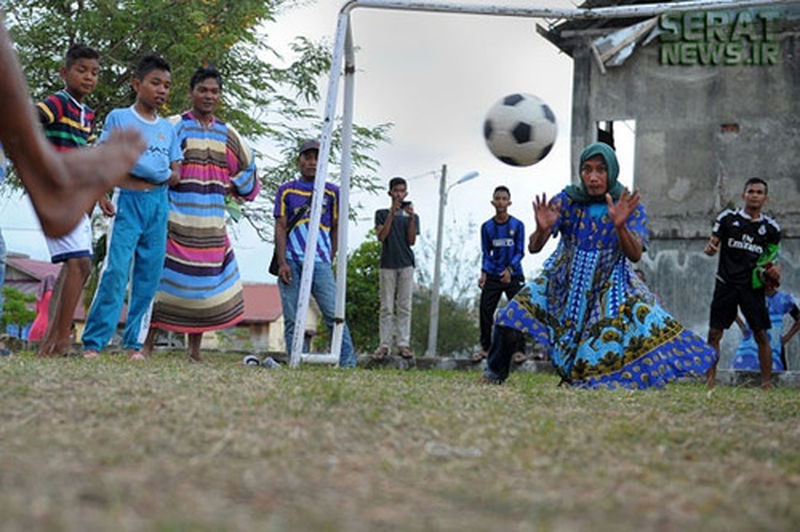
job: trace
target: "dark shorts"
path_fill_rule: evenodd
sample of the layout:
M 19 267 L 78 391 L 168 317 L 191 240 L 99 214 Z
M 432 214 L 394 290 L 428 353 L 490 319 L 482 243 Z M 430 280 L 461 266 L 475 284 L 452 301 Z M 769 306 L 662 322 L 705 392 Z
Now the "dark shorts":
M 766 330 L 770 328 L 770 321 L 766 303 L 764 289 L 754 289 L 748 285 L 740 286 L 732 285 L 716 280 L 710 315 L 710 328 L 723 330 L 729 328 L 734 321 L 740 308 L 746 320 L 749 327 L 752 331 Z

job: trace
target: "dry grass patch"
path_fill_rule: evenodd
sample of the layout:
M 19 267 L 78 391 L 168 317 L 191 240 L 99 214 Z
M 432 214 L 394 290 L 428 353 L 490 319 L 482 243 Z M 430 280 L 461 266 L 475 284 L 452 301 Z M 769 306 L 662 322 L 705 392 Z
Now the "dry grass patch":
M 336 530 L 411 529 L 680 530 L 799 529 L 800 518 L 800 393 L 796 390 L 718 389 L 709 397 L 700 385 L 681 384 L 653 392 L 591 392 L 557 388 L 554 376 L 514 375 L 504 387 L 474 385 L 475 373 L 369 371 L 316 368 L 266 370 L 237 366 L 235 356 L 213 355 L 205 365 L 188 364 L 178 355 L 163 354 L 141 364 L 110 356 L 93 362 L 73 359 L 39 361 L 26 354 L 0 359 L 0 507 L 5 529 L 90 530 L 198 530 L 311 529 Z

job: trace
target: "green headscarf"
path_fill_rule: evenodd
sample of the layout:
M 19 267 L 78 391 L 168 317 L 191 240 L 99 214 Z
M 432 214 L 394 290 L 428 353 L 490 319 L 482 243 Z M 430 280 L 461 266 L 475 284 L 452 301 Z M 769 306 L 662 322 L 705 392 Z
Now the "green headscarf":
M 608 184 L 607 193 L 609 193 L 614 201 L 618 200 L 624 188 L 617 180 L 619 172 L 619 166 L 615 151 L 607 144 L 600 142 L 596 142 L 585 148 L 580 157 L 579 170 L 585 161 L 597 155 L 601 155 L 605 161 L 608 171 Z M 574 201 L 578 203 L 583 204 L 606 202 L 605 196 L 590 196 L 586 190 L 582 177 L 579 174 L 579 185 L 569 185 L 565 190 L 566 194 Z

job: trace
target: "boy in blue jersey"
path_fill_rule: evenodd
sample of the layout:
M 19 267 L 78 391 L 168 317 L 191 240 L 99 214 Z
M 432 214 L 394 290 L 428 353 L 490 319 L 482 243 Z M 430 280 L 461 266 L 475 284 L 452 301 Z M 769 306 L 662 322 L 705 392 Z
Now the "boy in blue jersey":
M 137 94 L 136 101 L 130 108 L 113 109 L 106 119 L 100 142 L 104 142 L 115 129 L 136 128 L 146 140 L 147 147 L 127 176 L 115 190 L 112 200 L 114 215 L 109 231 L 106 254 L 98 286 L 88 314 L 83 340 L 85 358 L 95 358 L 113 336 L 122 307 L 129 276 L 132 271 L 131 292 L 128 301 L 128 313 L 122 347 L 131 351 L 131 360 L 145 359 L 140 350 L 148 332 L 152 302 L 161 276 L 166 248 L 168 209 L 167 185 L 178 181 L 182 151 L 171 123 L 158 115 L 158 110 L 166 102 L 171 86 L 170 65 L 158 55 L 152 54 L 143 58 L 138 64 L 132 85 Z
M 524 276 L 521 266 L 521 261 L 524 256 L 524 223 L 508 214 L 508 208 L 511 204 L 509 188 L 501 185 L 495 188 L 491 203 L 495 209 L 495 215 L 481 225 L 482 268 L 478 286 L 482 289 L 479 308 L 480 320 L 480 333 L 481 351 L 473 356 L 473 361 L 478 362 L 486 357 L 491 343 L 492 325 L 496 308 L 503 293 L 509 302 L 520 291 L 524 283 Z M 524 338 L 518 347 L 518 352 L 524 358 Z

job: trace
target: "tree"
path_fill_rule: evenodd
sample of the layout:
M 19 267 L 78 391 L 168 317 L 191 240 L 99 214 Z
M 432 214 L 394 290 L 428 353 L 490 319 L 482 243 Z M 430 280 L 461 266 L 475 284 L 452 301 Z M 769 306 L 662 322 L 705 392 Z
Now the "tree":
M 219 113 L 221 118 L 231 122 L 246 137 L 276 147 L 277 154 L 268 166 L 261 157 L 260 176 L 263 186 L 260 200 L 241 209 L 244 215 L 266 241 L 272 238 L 271 200 L 278 185 L 296 175 L 295 161 L 297 140 L 319 135 L 322 123 L 312 107 L 320 98 L 317 81 L 330 69 L 330 52 L 327 46 L 299 37 L 292 44 L 293 59 L 284 66 L 276 66 L 282 59 L 270 45 L 263 25 L 274 20 L 278 13 L 297 4 L 298 0 L 39 0 L 6 0 L 3 9 L 34 99 L 40 99 L 63 86 L 57 72 L 69 45 L 83 42 L 99 50 L 103 67 L 96 91 L 87 101 L 97 112 L 98 127 L 111 109 L 128 105 L 134 100 L 130 82 L 135 65 L 141 56 L 154 51 L 163 55 L 172 65 L 173 89 L 165 114 L 178 113 L 189 107 L 188 82 L 192 72 L 201 64 L 216 66 L 223 75 L 225 99 Z M 367 154 L 387 136 L 388 124 L 370 128 L 354 126 L 354 164 L 353 187 L 376 191 L 374 178 L 377 162 Z M 341 135 L 334 134 L 334 151 L 338 150 Z M 333 164 L 330 174 L 335 179 L 338 170 Z
M 449 296 L 453 301 L 462 302 L 469 308 L 477 304 L 479 291 L 477 287 L 477 283 L 481 269 L 480 239 L 478 226 L 470 220 L 466 225 L 448 226 L 442 252 L 441 269 L 440 294 Z M 418 264 L 416 271 L 418 285 L 432 286 L 434 273 L 435 253 L 436 242 L 430 231 L 425 231 L 425 238 L 418 240 L 417 260 Z M 475 242 L 474 247 L 466 244 L 471 241 Z
M 479 340 L 478 317 L 473 304 L 465 300 L 459 301 L 444 293 L 439 300 L 439 314 L 437 342 L 437 354 L 441 356 L 451 355 L 461 352 L 471 353 Z M 418 289 L 414 295 L 412 313 L 412 332 L 411 337 L 412 349 L 418 354 L 425 353 L 427 349 L 430 317 L 431 288 L 418 285 Z
M 6 326 L 12 324 L 17 325 L 21 328 L 33 321 L 37 313 L 28 306 L 36 301 L 36 297 L 30 294 L 26 294 L 10 286 L 5 286 L 1 288 L 3 293 L 2 316 L 0 322 L 0 326 L 4 330 Z
M 475 253 L 475 246 L 464 244 L 478 239 L 479 231 L 475 223 L 471 222 L 447 228 L 447 238 L 444 242 L 442 251 L 437 344 L 437 354 L 448 355 L 461 351 L 471 351 L 479 340 L 477 305 L 479 298 L 477 283 L 480 273 L 481 256 Z M 417 292 L 415 293 L 412 314 L 412 347 L 418 353 L 424 353 L 427 349 L 430 318 L 430 307 L 435 257 L 435 239 L 431 237 L 430 232 L 425 232 L 426 237 L 419 242 L 417 256 Z
M 348 257 L 346 309 L 346 318 L 354 344 L 362 351 L 369 351 L 379 345 L 379 314 L 380 310 L 379 275 L 381 248 L 381 243 L 376 239 L 375 231 L 371 229 L 364 242 Z
M 455 245 L 456 238 L 443 254 L 443 270 L 447 272 L 448 288 L 440 295 L 438 347 L 439 355 L 471 350 L 479 340 L 477 315 L 474 295 L 476 291 L 470 288 L 479 274 L 479 267 L 473 258 L 467 258 L 462 246 Z M 362 350 L 377 346 L 379 342 L 379 313 L 380 307 L 379 284 L 379 268 L 381 244 L 375 237 L 374 231 L 370 231 L 365 240 L 348 258 L 346 317 L 355 345 Z M 426 250 L 432 245 L 423 242 L 421 254 L 422 258 L 418 256 L 417 279 L 412 306 L 411 348 L 419 355 L 426 353 L 430 319 L 431 277 L 425 264 L 426 258 L 433 253 Z

